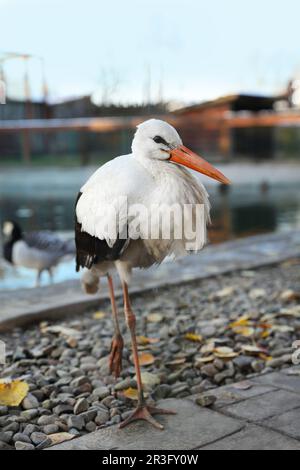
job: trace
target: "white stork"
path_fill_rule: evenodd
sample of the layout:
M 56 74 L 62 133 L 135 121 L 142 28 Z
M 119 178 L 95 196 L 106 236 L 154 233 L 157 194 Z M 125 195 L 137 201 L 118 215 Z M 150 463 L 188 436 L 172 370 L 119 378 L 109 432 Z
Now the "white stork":
M 135 420 L 143 419 L 160 429 L 164 427 L 153 418 L 153 414 L 168 414 L 172 412 L 148 406 L 144 399 L 135 329 L 136 321 L 131 305 L 128 292 L 132 268 L 146 268 L 160 263 L 169 255 L 177 256 L 187 253 L 189 249 L 183 227 L 181 238 L 174 235 L 176 230 L 174 219 L 172 219 L 169 236 L 163 238 L 161 227 L 153 227 L 158 229 L 155 236 L 149 236 L 149 220 L 154 218 L 160 208 L 163 217 L 167 207 L 200 206 L 204 209 L 200 236 L 194 245 L 194 250 L 200 250 L 206 241 L 206 225 L 209 220 L 210 207 L 207 193 L 203 185 L 185 167 L 199 172 L 228 185 L 230 180 L 202 158 L 183 146 L 181 138 L 173 127 L 164 121 L 152 119 L 139 125 L 132 143 L 132 154 L 117 157 L 98 169 L 81 189 L 76 202 L 76 229 L 77 269 L 86 268 L 82 277 L 83 286 L 88 293 L 94 293 L 98 290 L 100 276 L 107 276 L 109 285 L 115 331 L 112 343 L 110 358 L 110 371 L 118 377 L 122 366 L 123 340 L 120 331 L 111 274 L 116 269 L 121 279 L 123 289 L 125 318 L 131 335 L 132 348 L 138 388 L 138 405 L 129 418 L 119 425 L 123 427 Z M 195 210 L 182 216 L 183 226 L 188 224 L 195 221 Z M 134 211 L 135 217 L 129 211 L 136 204 L 146 210 Z M 136 231 L 127 230 L 133 220 Z M 113 226 L 116 230 L 108 230 L 107 226 Z M 116 214 L 118 218 L 117 224 L 115 220 Z

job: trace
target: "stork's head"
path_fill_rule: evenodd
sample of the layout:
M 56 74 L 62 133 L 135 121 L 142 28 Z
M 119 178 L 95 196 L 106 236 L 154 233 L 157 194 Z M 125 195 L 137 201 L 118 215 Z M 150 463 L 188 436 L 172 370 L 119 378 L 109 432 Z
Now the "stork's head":
M 147 158 L 155 160 L 162 160 L 170 162 L 170 164 L 179 164 L 204 174 L 212 178 L 225 184 L 230 184 L 230 181 L 218 170 L 201 157 L 183 145 L 182 141 L 177 131 L 171 125 L 164 121 L 155 119 L 150 119 L 137 126 L 137 130 L 132 143 L 132 150 L 134 154 L 140 158 Z

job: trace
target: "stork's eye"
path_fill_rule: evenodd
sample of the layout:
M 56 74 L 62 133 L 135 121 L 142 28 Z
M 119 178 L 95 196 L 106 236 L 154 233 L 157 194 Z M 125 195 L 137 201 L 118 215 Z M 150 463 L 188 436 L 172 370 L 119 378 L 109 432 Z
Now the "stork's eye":
M 152 139 L 158 144 L 162 144 L 168 146 L 170 145 L 160 136 L 156 136 Z

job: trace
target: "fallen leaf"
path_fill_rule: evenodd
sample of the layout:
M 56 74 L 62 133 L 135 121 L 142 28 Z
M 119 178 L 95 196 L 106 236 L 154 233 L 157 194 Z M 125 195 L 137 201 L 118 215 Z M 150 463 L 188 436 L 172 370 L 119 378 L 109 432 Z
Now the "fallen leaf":
M 23 381 L 17 380 L 10 381 L 0 380 L 0 406 L 19 406 L 23 400 L 27 396 L 29 389 L 29 387 L 27 383 Z
M 200 350 L 201 353 L 204 354 L 211 353 L 213 352 L 215 348 L 215 343 L 213 342 L 211 342 L 207 344 L 202 346 Z
M 204 339 L 203 338 L 201 335 L 194 333 L 186 333 L 184 337 L 186 338 L 184 339 L 194 342 L 200 342 Z
M 273 358 L 272 356 L 268 356 L 268 355 L 264 353 L 260 353 L 259 356 L 259 358 L 265 361 L 266 362 L 272 360 Z
M 233 329 L 237 327 L 247 326 L 251 324 L 251 322 L 249 320 L 249 316 L 245 315 L 239 318 L 234 322 L 229 325 L 229 327 Z
M 42 329 L 42 333 L 50 333 L 57 334 L 61 335 L 65 337 L 80 337 L 81 335 L 80 331 L 77 330 L 73 328 L 68 328 L 63 326 L 57 325 L 55 326 L 49 326 Z
M 279 312 L 278 316 L 290 316 L 298 318 L 300 318 L 300 306 L 298 306 L 291 308 L 287 309 L 283 309 Z
M 237 334 L 246 337 L 250 337 L 254 335 L 255 331 L 255 329 L 251 327 L 241 326 L 237 327 L 236 327 L 232 330 Z
M 62 443 L 66 441 L 72 440 L 75 436 L 75 435 L 65 432 L 60 432 L 62 433 L 58 433 L 47 435 L 49 436 L 47 437 L 51 439 L 51 445 L 56 445 Z
M 244 382 L 240 382 L 233 385 L 233 389 L 234 388 L 238 390 L 241 390 L 245 391 L 251 389 L 253 387 L 253 383 L 252 383 L 248 381 L 242 381 Z
M 102 311 L 98 311 L 94 313 L 93 318 L 99 320 L 99 319 L 103 319 L 106 315 L 106 313 Z
M 266 297 L 267 293 L 265 289 L 258 289 L 258 288 L 250 291 L 249 296 L 252 299 L 256 299 Z
M 157 338 L 149 338 L 145 336 L 137 336 L 137 343 L 140 345 L 145 345 L 154 344 L 159 342 L 159 339 Z
M 76 338 L 70 337 L 68 338 L 67 338 L 66 342 L 70 348 L 76 348 L 78 344 L 78 340 Z
M 140 353 L 139 356 L 139 360 L 140 366 L 144 366 L 151 365 L 155 362 L 155 360 L 154 356 L 150 353 Z M 133 363 L 133 357 L 131 357 L 132 361 Z
M 273 325 L 272 327 L 272 331 L 276 331 L 281 333 L 285 333 L 294 332 L 295 330 L 296 329 L 292 327 L 287 325 Z
M 163 320 L 163 316 L 161 314 L 157 313 L 152 313 L 147 316 L 147 320 L 150 322 L 157 323 L 161 322 Z
M 133 400 L 138 400 L 138 390 L 131 387 L 129 387 L 129 388 L 123 391 L 122 393 L 125 397 L 130 399 Z
M 186 362 L 186 358 L 178 358 L 168 362 L 167 361 L 166 366 L 171 367 L 184 364 Z
M 219 298 L 223 298 L 231 296 L 234 293 L 235 289 L 234 287 L 225 287 L 225 288 L 219 291 L 215 294 L 215 297 Z
M 234 350 L 228 347 L 217 347 L 219 348 L 215 348 L 214 351 L 215 356 L 219 357 L 220 358 L 234 358 L 238 356 L 240 354 L 235 352 L 234 351 Z
M 215 360 L 215 356 L 211 355 L 210 356 L 204 357 L 195 358 L 195 366 L 201 365 L 207 363 L 213 362 Z
M 290 289 L 283 291 L 280 296 L 280 300 L 284 302 L 291 302 L 296 301 L 300 299 L 300 293 Z
M 263 331 L 261 334 L 261 338 L 264 339 L 268 338 L 269 337 L 271 333 L 267 330 Z
M 245 353 L 254 354 L 258 354 L 266 352 L 262 349 L 256 346 L 250 345 L 242 345 L 242 349 Z

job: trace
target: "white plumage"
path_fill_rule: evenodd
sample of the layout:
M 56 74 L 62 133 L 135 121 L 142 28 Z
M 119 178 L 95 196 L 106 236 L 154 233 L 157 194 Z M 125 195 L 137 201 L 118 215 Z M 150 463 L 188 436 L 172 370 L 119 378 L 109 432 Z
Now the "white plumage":
M 159 208 L 162 219 L 171 206 L 177 205 L 181 208 L 184 204 L 193 205 L 199 204 L 204 206 L 203 235 L 194 246 L 195 251 L 201 249 L 206 241 L 206 225 L 209 220 L 209 213 L 210 207 L 207 193 L 203 185 L 194 177 L 190 171 L 180 165 L 170 164 L 168 153 L 166 158 L 166 151 L 162 154 L 153 141 L 153 137 L 159 135 L 174 148 L 178 147 L 182 142 L 175 129 L 165 122 L 152 120 L 143 124 L 139 127 L 132 145 L 133 153 L 115 158 L 97 170 L 81 189 L 82 195 L 77 203 L 76 212 L 77 219 L 81 226 L 81 230 L 101 240 L 105 240 L 111 248 L 115 244 L 118 233 L 114 233 L 115 237 L 109 237 L 106 228 L 114 225 L 116 215 L 120 216 L 121 230 L 125 228 L 129 222 L 128 217 L 134 205 L 141 204 L 145 211 L 137 214 L 136 221 L 137 228 L 136 236 L 140 235 L 138 240 L 129 240 L 117 260 L 107 263 L 107 261 L 96 263 L 91 269 L 95 275 L 94 280 L 110 271 L 116 267 L 122 279 L 129 281 L 132 268 L 139 267 L 144 268 L 156 263 L 161 263 L 165 257 L 172 255 L 175 257 L 187 254 L 186 245 L 194 241 L 185 239 L 175 240 L 173 235 L 177 227 L 171 227 L 171 236 L 168 240 L 158 239 L 149 239 L 145 229 L 150 230 L 151 221 L 155 221 L 157 208 Z M 194 221 L 189 219 L 195 217 L 195 213 L 185 214 L 183 222 L 183 231 L 186 225 L 192 226 Z M 83 275 L 85 280 L 91 281 L 92 277 L 91 273 Z M 156 229 L 161 233 L 161 225 Z M 127 210 L 123 209 L 127 202 Z M 145 216 L 149 221 L 145 223 Z
M 139 125 L 132 144 L 132 154 L 116 158 L 99 169 L 80 190 L 76 205 L 76 223 L 75 234 L 77 254 L 77 269 L 86 268 L 82 278 L 83 286 L 88 293 L 97 292 L 100 277 L 107 274 L 115 329 L 109 362 L 110 371 L 118 377 L 122 366 L 123 339 L 120 330 L 111 274 L 116 268 L 121 279 L 124 299 L 124 312 L 131 335 L 132 348 L 138 388 L 138 407 L 121 425 L 122 428 L 133 420 L 143 419 L 162 430 L 162 425 L 155 420 L 152 415 L 171 412 L 147 406 L 144 396 L 135 331 L 135 320 L 128 293 L 128 285 L 133 267 L 146 268 L 152 265 L 161 263 L 169 255 L 176 257 L 185 254 L 191 249 L 196 251 L 202 248 L 206 240 L 206 226 L 209 219 L 210 206 L 207 193 L 204 187 L 185 167 L 201 172 L 224 183 L 228 183 L 227 179 L 207 162 L 182 145 L 182 141 L 175 129 L 165 122 L 153 119 Z M 202 209 L 202 217 L 198 223 L 198 208 Z

